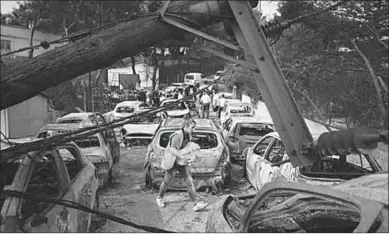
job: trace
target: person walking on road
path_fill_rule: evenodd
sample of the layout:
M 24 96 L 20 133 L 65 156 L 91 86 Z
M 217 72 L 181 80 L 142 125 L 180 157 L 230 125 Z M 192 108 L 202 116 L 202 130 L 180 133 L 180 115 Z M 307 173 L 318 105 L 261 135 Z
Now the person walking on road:
M 200 104 L 202 105 L 202 118 L 207 118 L 208 120 L 209 116 L 209 111 L 212 100 L 211 100 L 210 96 L 209 96 L 207 91 L 205 91 L 200 100 Z
M 213 110 L 216 114 L 218 113 L 219 109 L 219 97 L 220 99 L 219 95 L 216 90 L 213 90 L 212 102 Z
M 146 93 L 142 90 L 141 89 L 138 93 L 137 97 L 138 101 L 140 101 L 144 103 L 145 105 L 146 103 Z
M 224 96 L 224 95 L 223 93 L 219 99 L 219 106 L 218 113 L 218 117 L 220 120 L 221 113 L 224 109 L 226 100 Z
M 187 186 L 189 195 L 193 203 L 193 209 L 195 212 L 204 209 L 207 205 L 207 203 L 198 200 L 196 191 L 193 179 L 188 164 L 191 162 L 186 162 L 185 165 L 179 165 L 175 160 L 173 167 L 170 169 L 165 171 L 165 175 L 164 180 L 160 186 L 159 193 L 156 200 L 159 207 L 165 207 L 164 199 L 164 194 L 169 186 L 172 182 L 178 172 L 183 176 L 187 178 Z M 168 145 L 170 145 L 171 153 L 175 154 L 179 158 L 183 158 L 179 150 L 184 148 L 192 139 L 192 134 L 196 125 L 195 121 L 189 117 L 185 117 L 182 128 L 174 133 L 170 138 Z

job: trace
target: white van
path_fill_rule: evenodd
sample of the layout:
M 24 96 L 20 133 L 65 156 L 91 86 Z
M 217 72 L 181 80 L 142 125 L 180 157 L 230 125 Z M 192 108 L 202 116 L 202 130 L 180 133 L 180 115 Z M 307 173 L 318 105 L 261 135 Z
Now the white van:
M 195 84 L 200 83 L 201 79 L 205 78 L 205 76 L 201 73 L 187 73 L 184 78 L 184 83 L 187 85 L 197 85 Z

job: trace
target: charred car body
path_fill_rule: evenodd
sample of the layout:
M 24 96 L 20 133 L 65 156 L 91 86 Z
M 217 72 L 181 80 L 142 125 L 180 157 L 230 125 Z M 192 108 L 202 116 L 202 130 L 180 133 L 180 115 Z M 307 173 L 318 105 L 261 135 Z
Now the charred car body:
M 244 164 L 245 160 L 245 155 L 242 153 L 245 148 L 254 145 L 261 137 L 270 132 L 274 131 L 274 126 L 271 120 L 266 118 L 264 119 L 257 117 L 235 117 L 227 120 L 222 127 L 223 129 L 223 135 L 230 150 L 231 154 L 231 159 L 233 163 Z
M 95 168 L 91 162 L 82 154 L 76 144 L 70 142 L 62 145 L 46 149 L 39 152 L 35 151 L 29 153 L 31 158 L 24 154 L 10 153 L 6 154 L 2 154 L 1 169 L 1 190 L 10 190 L 20 192 L 26 192 L 38 197 L 56 199 L 62 199 L 81 204 L 95 210 L 98 206 L 97 192 L 98 188 L 98 180 Z M 1 203 L 1 232 L 35 232 L 39 233 L 52 232 L 88 232 L 91 224 L 92 217 L 90 213 L 50 203 L 38 202 L 19 197 L 6 197 Z M 1 147 L 3 151 L 10 146 L 2 143 Z
M 96 133 L 96 134 L 80 139 L 74 141 L 78 146 L 83 154 L 91 161 L 96 168 L 97 173 L 99 181 L 99 186 L 102 187 L 108 183 L 112 179 L 112 175 L 113 159 L 111 149 L 107 140 L 103 137 L 102 133 Z M 38 133 L 38 138 L 43 138 L 49 131 L 53 135 L 74 131 L 80 129 L 76 126 L 72 125 L 52 124 L 43 127 Z
M 57 119 L 53 125 L 49 124 L 41 129 L 38 134 L 38 138 L 44 138 L 49 137 L 53 134 L 59 134 L 68 132 L 72 129 L 83 128 L 83 127 L 94 126 L 100 124 L 106 124 L 107 122 L 103 115 L 97 112 L 85 112 L 81 113 L 71 113 Z M 113 131 L 114 130 L 109 129 L 102 132 L 104 139 L 107 143 L 109 145 L 114 162 L 115 163 L 120 162 L 120 147 L 118 142 Z M 46 128 L 54 128 L 51 130 Z
M 273 182 L 265 184 L 258 193 L 239 196 L 226 196 L 214 205 L 209 213 L 205 232 L 253 232 L 257 233 L 266 232 L 338 232 L 388 232 L 388 172 L 368 175 L 353 179 L 331 187 L 309 185 L 304 183 L 293 183 Z
M 114 109 L 111 113 L 111 116 L 110 121 L 112 121 L 131 116 L 132 115 L 140 112 L 145 111 L 149 108 L 147 105 L 140 101 L 124 101 L 117 104 Z M 122 129 L 124 128 L 115 128 L 114 131 L 116 137 L 118 141 L 122 141 Z M 145 122 L 148 119 L 146 118 Z
M 178 100 L 175 99 L 170 99 L 166 100 L 161 103 L 161 107 L 165 107 L 169 105 L 173 105 L 173 106 L 168 108 L 167 110 L 162 113 L 161 114 L 162 117 L 166 119 L 167 118 L 182 118 L 185 116 L 190 114 L 190 110 L 187 103 L 185 102 L 178 103 L 174 104 L 172 104 Z
M 226 104 L 224 111 L 222 112 L 220 117 L 220 121 L 222 125 L 226 122 L 225 121 L 231 118 L 238 117 L 250 117 L 255 116 L 255 112 L 252 105 L 249 103 L 238 102 L 234 102 L 232 103 Z
M 197 123 L 193 136 L 193 142 L 198 144 L 200 147 L 200 155 L 191 166 L 192 175 L 195 182 L 196 189 L 200 189 L 202 187 L 212 187 L 213 191 L 217 193 L 221 191 L 224 184 L 229 182 L 231 168 L 229 151 L 220 132 L 212 121 L 207 119 L 194 119 Z M 164 172 L 160 166 L 167 145 L 171 134 L 180 129 L 183 123 L 183 119 L 167 119 L 162 122 L 147 150 L 145 161 L 146 183 L 147 186 L 158 185 L 163 181 L 164 176 Z M 186 189 L 185 178 L 175 178 L 170 188 L 177 190 Z
M 287 162 L 288 156 L 279 136 L 277 132 L 273 132 L 266 135 L 252 147 L 245 150 L 246 158 L 246 164 L 245 168 L 247 177 L 250 183 L 258 190 L 265 184 L 271 181 L 276 181 L 280 179 L 290 182 L 303 182 L 315 185 L 334 185 L 350 179 L 377 172 L 382 170 L 380 166 L 372 156 L 365 154 L 351 154 L 340 156 L 337 155 L 326 157 L 310 166 L 305 166 L 293 167 L 290 162 Z

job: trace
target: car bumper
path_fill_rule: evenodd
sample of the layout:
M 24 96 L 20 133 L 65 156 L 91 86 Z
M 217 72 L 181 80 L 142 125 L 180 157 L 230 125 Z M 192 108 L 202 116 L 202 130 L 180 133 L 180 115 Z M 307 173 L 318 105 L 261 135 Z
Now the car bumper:
M 150 144 L 151 140 L 152 142 L 152 137 L 133 137 L 125 136 L 124 139 L 125 143 L 129 145 L 129 146 L 142 145 L 146 145 Z
M 242 152 L 238 153 L 232 153 L 231 156 L 231 162 L 236 164 L 243 165 L 244 165 L 244 164 L 246 160 L 246 156 L 242 154 Z
M 214 172 L 212 173 L 192 173 L 192 175 L 194 182 L 196 190 L 197 190 L 204 187 L 210 187 L 214 190 L 219 191 L 218 186 L 223 186 L 224 184 L 224 179 L 220 172 Z M 179 176 L 176 176 L 172 183 L 168 188 L 171 190 L 187 190 L 187 179 L 184 177 L 177 175 Z M 155 169 L 151 171 L 153 175 L 152 178 L 152 183 L 159 186 L 164 180 L 165 172 L 160 170 L 156 171 Z

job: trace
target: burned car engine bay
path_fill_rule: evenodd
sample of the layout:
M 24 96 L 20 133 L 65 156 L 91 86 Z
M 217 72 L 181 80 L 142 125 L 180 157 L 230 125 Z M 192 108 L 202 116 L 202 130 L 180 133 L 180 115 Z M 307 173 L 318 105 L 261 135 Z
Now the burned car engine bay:
M 315 178 L 325 177 L 326 178 L 348 180 L 372 173 L 377 172 L 382 170 L 380 166 L 368 155 L 360 153 L 361 154 L 353 154 L 338 156 L 325 157 L 321 160 L 314 163 L 312 165 L 299 167 L 299 172 L 304 176 Z

